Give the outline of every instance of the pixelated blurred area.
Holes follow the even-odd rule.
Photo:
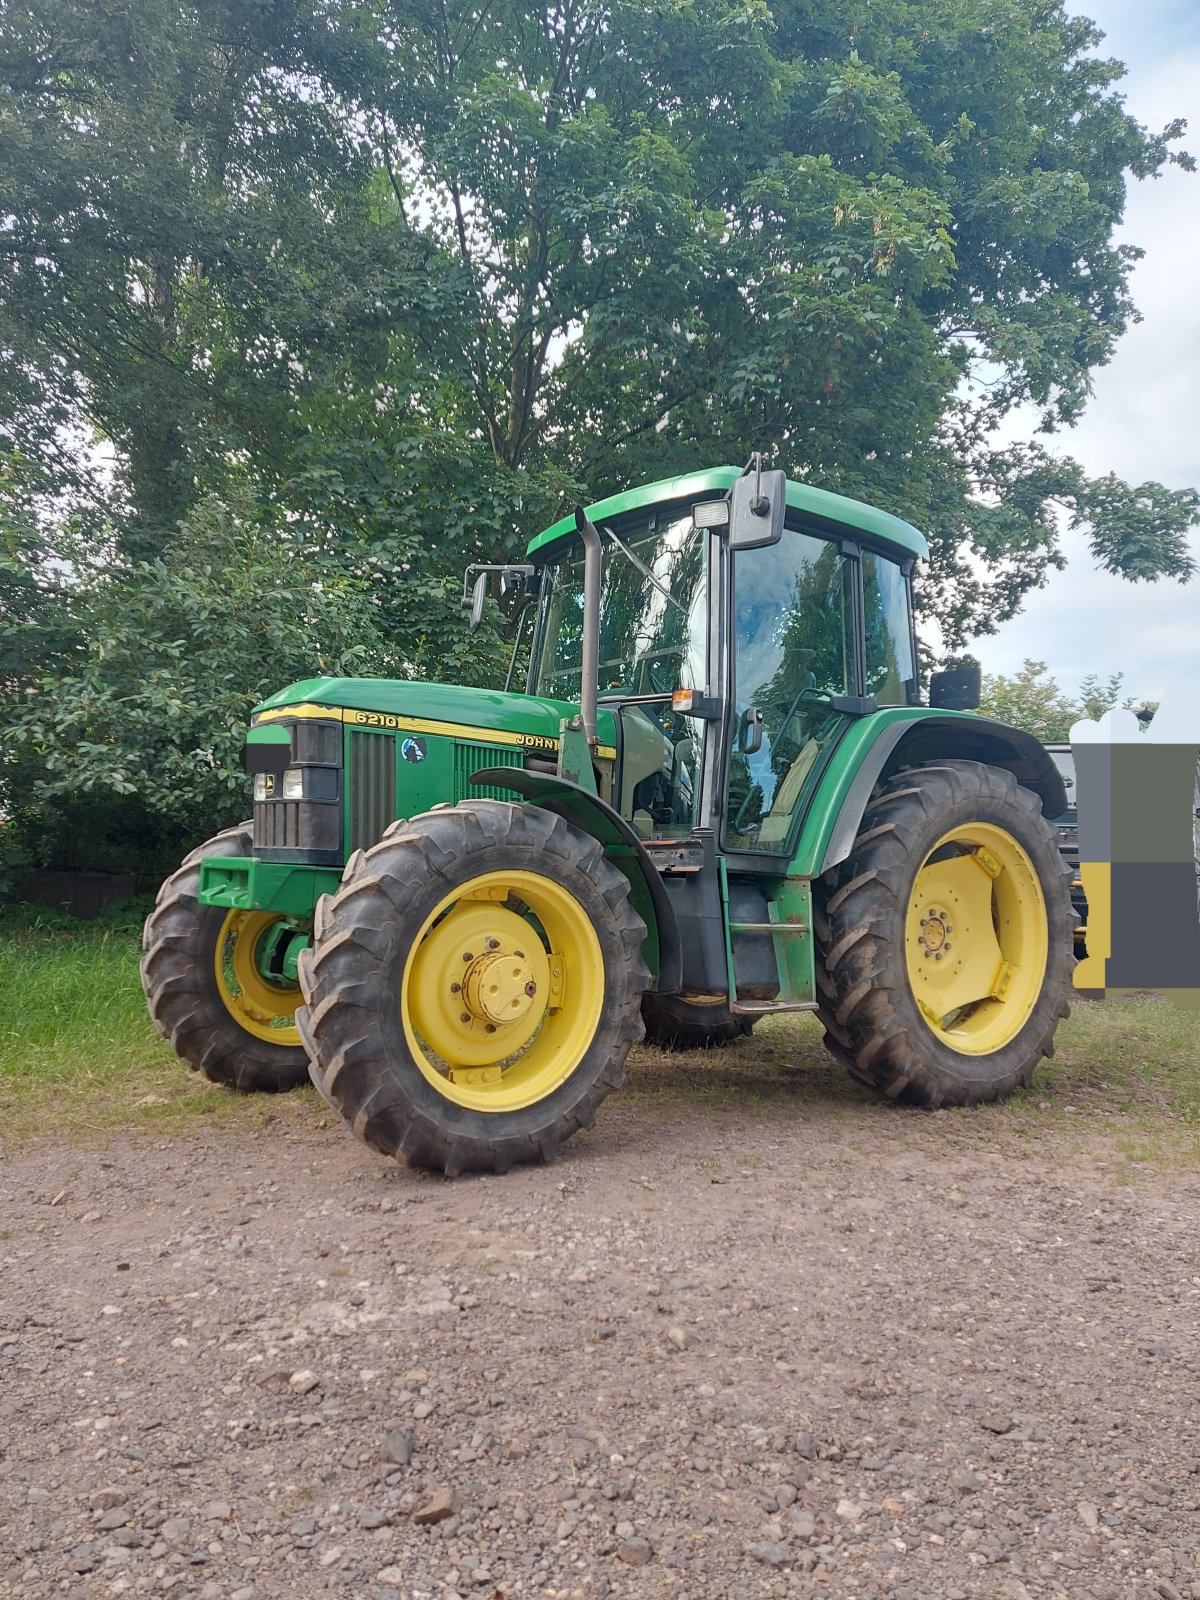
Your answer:
[[[1097,721],[1077,723],[1070,732],[1079,887],[1086,914],[1085,953],[1075,972],[1075,988],[1089,994],[1146,989],[1159,991],[1178,1005],[1200,1010],[1200,684],[1174,685],[1151,720],[1127,710],[1113,710]]]

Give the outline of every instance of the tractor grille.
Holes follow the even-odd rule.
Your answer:
[[[470,774],[481,769],[500,766],[522,767],[524,756],[520,748],[462,741],[456,741],[454,746],[453,797],[455,803],[463,799],[486,797],[510,801],[520,797],[513,791],[491,786],[481,786],[470,783]]]
[[[351,731],[347,735],[348,852],[369,848],[379,842],[385,829],[396,817],[396,748],[394,735]]]
[[[266,860],[297,859],[324,864],[339,862],[339,806],[335,803],[318,803],[273,799],[253,805],[253,831],[254,853]]]

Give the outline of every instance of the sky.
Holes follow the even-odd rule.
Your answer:
[[[1200,176],[1171,169],[1162,179],[1130,182],[1126,218],[1118,237],[1147,251],[1132,277],[1133,296],[1144,320],[1128,329],[1109,365],[1094,374],[1094,396],[1080,424],[1050,441],[1096,474],[1114,472],[1133,484],[1155,479],[1172,488],[1200,487],[1200,298],[1196,263],[1200,258]],[[1012,674],[1026,657],[1046,662],[1052,676],[1070,694],[1088,674],[1124,673],[1124,688],[1136,698],[1157,699],[1173,675],[1200,676],[1200,580],[1135,584],[1099,572],[1080,533],[1063,540],[1069,566],[1028,597],[1021,615],[970,646],[987,672]],[[1121,87],[1131,114],[1155,131],[1180,115],[1190,124],[1181,144],[1200,160],[1200,6],[1190,0],[1068,0],[1067,10],[1092,17],[1107,36],[1099,53],[1125,61],[1129,72]],[[1200,527],[1190,541],[1200,564]]]

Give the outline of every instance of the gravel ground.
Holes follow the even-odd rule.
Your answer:
[[[1124,1187],[1086,1135],[1059,1151],[1008,1137],[999,1118],[815,1105],[713,1113],[621,1100],[552,1167],[451,1183],[387,1166],[314,1111],[253,1133],[223,1129],[155,1144],[115,1140],[65,1151],[42,1144],[8,1160],[0,1184],[0,1595],[89,1597],[170,1593],[200,1600],[537,1596],[842,1597],[1127,1600],[1200,1596],[1199,1175],[1146,1172]]]

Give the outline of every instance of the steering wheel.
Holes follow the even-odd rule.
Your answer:
[[[774,736],[775,743],[779,741],[795,715],[802,701],[807,700],[828,704],[834,699],[833,691],[818,688],[814,685],[805,685],[798,690],[784,718],[776,730]]]
[[[682,649],[670,649],[637,658],[636,664],[652,694],[670,695],[679,685],[679,673],[677,669],[684,664],[684,653]]]

